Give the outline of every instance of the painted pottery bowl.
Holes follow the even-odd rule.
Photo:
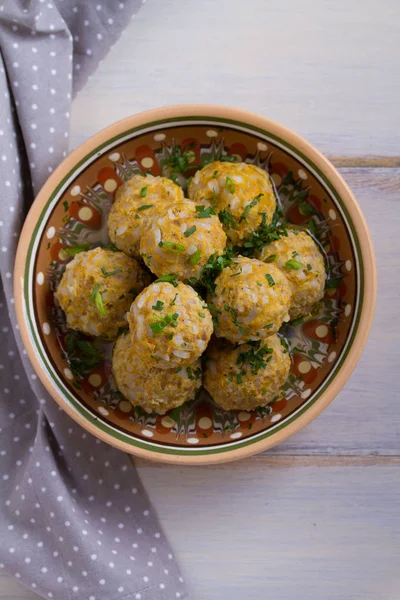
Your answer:
[[[18,321],[25,346],[36,372],[51,395],[71,417],[94,435],[126,452],[164,462],[195,464],[220,462],[244,457],[266,449],[286,439],[314,419],[333,399],[348,379],[359,358],[367,338],[373,315],[376,287],[374,254],[366,223],[353,195],[342,178],[326,158],[300,137],[277,123],[241,110],[214,106],[189,105],[158,109],[129,117],[106,128],[87,141],[69,155],[46,182],[32,206],[20,239],[15,269],[15,299]],[[66,264],[71,258],[65,250],[69,245],[108,243],[106,217],[118,186],[133,175],[146,172],[178,178],[183,187],[194,169],[189,167],[183,174],[174,169],[173,153],[183,154],[188,148],[192,164],[201,165],[225,155],[260,166],[269,172],[289,222],[309,229],[320,243],[326,256],[329,278],[324,297],[308,318],[287,324],[283,333],[289,344],[292,360],[291,373],[280,398],[268,406],[252,411],[226,411],[218,407],[205,393],[165,415],[148,414],[133,406],[118,392],[111,374],[110,360],[112,345],[104,343],[104,360],[92,367],[91,361],[75,362],[65,348],[67,332],[63,316],[54,301],[54,292]]]

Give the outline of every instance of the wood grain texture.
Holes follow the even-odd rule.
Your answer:
[[[298,461],[292,467],[276,468],[263,464],[263,460],[250,460],[222,468],[141,467],[140,473],[177,553],[190,591],[189,600],[220,600],[224,598],[235,600],[264,600],[268,598],[284,600],[398,600],[400,593],[400,579],[398,568],[400,563],[399,468],[391,465],[301,466]]]
[[[327,154],[339,156],[400,155],[400,58],[398,48],[398,29],[400,6],[397,0],[385,0],[383,4],[372,0],[302,0],[282,0],[278,2],[226,0],[208,0],[185,2],[178,0],[152,0],[147,2],[74,102],[72,114],[72,146],[116,120],[134,113],[159,106],[183,103],[212,103],[244,108],[278,121],[302,135]]]

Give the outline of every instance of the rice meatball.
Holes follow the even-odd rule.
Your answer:
[[[281,269],[287,278],[292,290],[292,296],[290,308],[290,318],[294,319],[309,314],[315,303],[322,299],[324,293],[326,274],[323,256],[317,244],[307,232],[290,229],[287,236],[271,243],[264,248],[259,255],[260,260],[269,261]]]
[[[193,399],[202,382],[201,361],[197,360],[188,367],[183,366],[176,369],[163,370],[153,367],[148,367],[142,360],[140,347],[132,343],[131,335],[123,335],[118,338],[113,351],[112,370],[118,389],[134,406],[139,406],[148,413],[154,412],[160,414],[177,407],[189,400]]]
[[[212,254],[222,254],[226,244],[226,237],[218,217],[205,207],[196,209],[196,205],[188,200],[168,207],[164,207],[153,220],[153,225],[143,236],[140,243],[140,252],[143,259],[152,272],[159,276],[174,273],[179,278],[187,282],[190,277],[198,277],[202,269]]]
[[[240,244],[247,238],[260,226],[263,220],[266,225],[271,222],[276,206],[276,198],[268,174],[257,166],[244,163],[231,163],[215,161],[198,171],[190,182],[188,190],[189,197],[199,204],[205,199],[209,201],[219,216],[229,239],[235,244]]]
[[[139,243],[143,234],[149,227],[153,217],[163,205],[170,205],[183,199],[183,193],[180,187],[168,178],[160,177],[136,175],[117,188],[115,199],[108,216],[108,230],[111,241],[118,248],[130,256],[139,257]]]
[[[227,339],[232,342],[241,344],[250,340],[265,339],[278,331],[284,321],[290,320],[288,314],[291,296],[291,291],[288,281],[280,269],[274,265],[264,263],[258,260],[238,256],[230,266],[224,268],[216,280],[215,295],[209,295],[208,302],[214,312],[216,321],[215,330],[216,335]]]
[[[222,343],[211,344],[207,352],[202,383],[217,404],[227,410],[253,410],[260,406],[265,406],[275,398],[286,381],[290,371],[290,355],[278,336],[274,335],[265,340],[233,347]]]
[[[136,260],[121,253],[102,248],[97,248],[77,254],[73,260],[67,264],[56,293],[55,297],[65,314],[67,326],[73,330],[77,330],[89,335],[106,337],[111,339],[116,337],[119,328],[127,326],[126,314],[134,298],[150,281],[150,276],[144,272]]]
[[[168,282],[160,282],[156,281],[143,291],[132,304],[128,318],[133,344],[139,348],[143,362],[148,366],[160,369],[170,369],[192,364],[203,352],[206,348],[213,330],[211,315],[205,303],[191,287],[179,282],[175,282],[175,286]]]

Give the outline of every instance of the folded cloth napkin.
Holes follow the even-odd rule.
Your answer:
[[[83,83],[140,5],[138,1],[93,0],[0,0],[0,255],[1,259],[0,336],[0,566],[44,598],[98,600],[134,599],[151,600],[183,598],[186,592],[177,565],[140,481],[127,456],[102,443],[83,430],[58,408],[37,379],[23,349],[15,320],[12,281],[13,262],[21,226],[34,194],[67,152],[70,97]]]

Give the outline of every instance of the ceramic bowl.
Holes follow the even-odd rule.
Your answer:
[[[237,459],[262,451],[283,441],[309,423],[332,401],[351,374],[365,345],[373,316],[376,288],[374,253],[367,226],[356,200],[341,176],[325,157],[303,139],[284,127],[265,118],[240,110],[215,106],[185,105],[154,110],[129,117],[108,127],[88,140],[69,155],[46,182],[32,206],[21,235],[15,267],[15,301],[18,320],[25,347],[38,376],[58,404],[76,421],[94,435],[128,453],[164,462],[196,464],[213,463]],[[330,280],[323,299],[310,318],[287,326],[285,332],[292,351],[292,366],[284,398],[254,412],[221,410],[205,395],[162,417],[133,408],[117,391],[111,375],[109,358],[76,378],[65,356],[65,326],[63,318],[54,303],[53,292],[66,263],[72,258],[64,252],[65,246],[91,242],[107,242],[106,216],[118,186],[135,173],[148,172],[171,176],[170,157],[176,146],[182,151],[189,147],[196,164],[218,158],[225,153],[266,168],[272,177],[289,221],[310,228],[323,246],[329,264]]]

